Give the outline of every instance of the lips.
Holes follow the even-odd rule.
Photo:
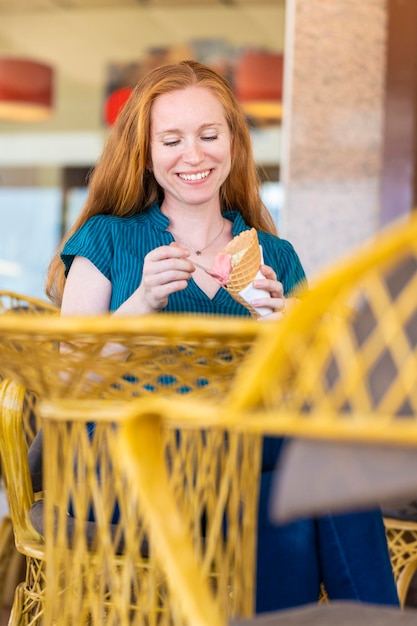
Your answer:
[[[201,172],[191,174],[187,174],[179,173],[178,175],[182,180],[189,181],[196,181],[205,179],[210,174],[210,170],[209,170]]]

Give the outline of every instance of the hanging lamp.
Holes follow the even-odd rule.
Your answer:
[[[283,70],[283,54],[260,50],[248,50],[242,54],[237,63],[234,75],[234,86],[236,95],[248,116],[262,122],[280,122],[282,115],[282,92]]]
[[[54,74],[53,69],[50,65],[29,59],[22,58],[0,57],[0,120],[20,122],[36,122],[48,119],[53,114],[53,92]]]
[[[107,98],[104,105],[104,117],[106,122],[108,126],[113,126],[119,114],[129,98],[133,90],[131,87],[120,87],[111,93]]]

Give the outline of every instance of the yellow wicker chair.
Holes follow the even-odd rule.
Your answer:
[[[83,579],[99,598],[111,582],[121,625],[133,618],[138,593],[132,574],[139,545],[137,519],[142,518],[158,578],[164,581],[148,588],[161,590],[160,608],[170,601],[169,621],[197,625],[221,625],[230,613],[213,600],[209,584],[217,574],[216,567],[205,559],[206,549],[219,542],[219,534],[212,543],[209,529],[201,547],[200,516],[211,507],[199,508],[197,526],[194,507],[181,499],[184,486],[197,484],[200,472],[184,472],[176,483],[173,451],[178,445],[176,428],[181,427],[180,445],[199,423],[203,442],[208,433],[221,440],[217,453],[234,441],[234,433],[245,433],[245,441],[256,442],[250,435],[273,433],[309,438],[406,445],[416,445],[416,368],[415,317],[417,221],[413,221],[381,235],[374,244],[339,266],[330,274],[322,278],[282,323],[256,324],[259,335],[248,357],[241,364],[232,385],[212,399],[201,395],[201,387],[186,397],[173,393],[162,399],[152,394],[156,383],[132,377],[144,362],[154,362],[154,356],[136,358],[135,346],[126,339],[130,321],[122,320],[119,333],[114,332],[119,321],[111,321],[113,333],[106,334],[106,321],[86,320],[52,320],[47,332],[35,319],[30,330],[19,326],[17,321],[0,320],[0,347],[4,350],[6,374],[30,381],[43,400],[41,409],[45,422],[45,445],[58,453],[54,462],[66,468],[62,476],[77,477],[69,488],[61,481],[61,492],[77,497],[80,476],[92,482],[83,489],[107,524],[116,498],[137,522],[124,528],[124,563],[133,558],[129,567],[123,569],[114,557],[114,538],[107,538],[109,550],[91,551],[91,560],[100,563],[93,577]],[[74,609],[60,601],[60,595],[71,597],[57,584],[68,560],[73,569],[75,587],[82,577],[73,558],[80,540],[79,556],[86,554],[84,525],[68,547],[67,528],[59,519],[65,506],[58,507],[56,519],[51,509],[60,491],[49,471],[46,502],[47,539],[52,537],[49,565],[58,554],[62,554],[48,575],[47,595],[53,589],[56,609],[74,620]],[[97,455],[90,456],[84,427],[86,419],[103,424],[96,432],[101,449],[108,449],[112,462],[109,469],[107,456],[100,467],[102,475],[116,476],[115,492],[99,498],[95,486]],[[120,470],[113,473],[114,466],[120,467],[119,428],[113,427],[115,412],[120,416],[117,423],[126,423],[127,449],[134,453],[133,482]],[[40,369],[41,343],[47,338],[69,344],[65,359],[60,355],[50,356]],[[115,607],[105,599],[89,606],[88,613],[93,622],[106,615],[109,623],[115,623]],[[132,360],[120,360],[108,345],[123,343],[133,355]],[[161,490],[163,501],[157,499],[154,471],[158,457],[160,472],[165,472]],[[231,532],[216,508],[212,522],[225,533]],[[65,454],[68,432],[73,449],[79,449],[74,470],[74,456]],[[184,569],[175,549],[177,539],[184,548]],[[172,347],[184,346],[184,335],[173,335]],[[338,621],[351,611],[343,606],[340,614],[326,613]],[[173,353],[168,349],[162,370],[165,374]],[[314,623],[314,614],[328,610],[320,604],[307,623]],[[397,619],[389,612],[377,612],[380,624],[386,615]],[[82,606],[81,596],[72,595],[72,604]],[[38,356],[30,362],[24,353],[30,351]],[[156,610],[159,623],[164,623],[164,612]],[[124,576],[118,590],[116,581],[121,570]],[[105,546],[106,529],[97,545]],[[20,351],[20,369],[17,365],[16,344]],[[183,317],[170,326],[177,331]],[[220,575],[220,591],[228,588]],[[140,428],[141,438],[136,440],[134,428]],[[85,498],[76,507],[86,509]],[[237,586],[230,591],[232,604]],[[245,456],[239,451],[233,462]],[[271,623],[283,623],[279,615]],[[162,441],[156,446],[162,428]],[[114,430],[105,427],[106,420]],[[122,498],[128,492],[128,503]]]
[[[12,601],[14,589],[24,574],[24,558],[20,552],[16,551],[14,543],[14,535],[11,515],[7,515],[1,520],[0,529],[0,605],[9,606]],[[57,314],[57,308],[46,301],[9,290],[0,290],[0,315],[14,314],[29,315]],[[31,395],[27,394],[24,411],[18,411],[18,418],[24,431],[25,440],[29,444],[35,435],[39,425],[33,421],[34,414],[29,410],[31,399]],[[5,479],[1,463],[1,453],[0,456],[0,481]],[[29,480],[29,474],[23,478],[22,489],[24,484]],[[28,449],[26,444],[22,450]],[[12,440],[8,439],[9,445]],[[1,394],[6,390],[2,389]]]
[[[120,427],[111,445],[116,446],[119,471],[127,471],[129,490],[140,499],[142,513],[152,531],[150,538],[156,554],[167,577],[167,584],[171,586],[171,594],[177,598],[177,608],[187,626],[237,626],[331,626],[343,626],[414,626],[417,618],[417,609],[398,610],[394,608],[361,603],[336,601],[332,602],[320,602],[315,605],[265,614],[227,622],[224,613],[216,602],[204,571],[201,559],[195,552],[193,538],[183,513],[178,506],[167,471],[162,434],[163,426],[176,421],[178,416],[182,414],[183,429],[191,425],[192,407],[188,407],[184,414],[181,404],[149,399],[142,402],[132,402],[121,416]],[[214,430],[222,420],[210,410],[200,417],[201,421]],[[244,423],[237,427],[237,431],[246,431]],[[273,428],[269,426],[268,432],[279,432],[279,427]],[[127,550],[132,549],[132,545],[127,545]],[[229,422],[224,417],[224,425]]]
[[[400,519],[386,516],[384,518],[394,574],[397,581],[397,587],[400,600],[403,607],[406,603],[410,584],[417,570],[417,521],[413,520]]]
[[[217,406],[228,393],[239,366],[249,354],[253,342],[266,328],[253,320],[162,315],[136,318],[93,317],[44,319],[28,316],[10,315],[0,318],[0,372],[15,392],[28,385],[38,399],[33,409],[43,421],[44,473],[44,496],[31,506],[31,519],[41,521],[46,542],[39,556],[38,612],[32,623],[23,619],[12,624],[42,623],[47,624],[144,624],[157,626],[184,624],[149,539],[151,531],[142,518],[136,496],[127,488],[124,474],[113,471],[117,462],[112,445],[118,421],[133,402],[158,397],[167,402],[180,396],[185,404],[192,398],[203,407]],[[197,414],[194,425],[183,430],[181,414],[163,430],[164,452],[170,471],[170,484],[193,536],[193,543],[204,564],[203,570],[225,617],[244,616],[253,613],[254,571],[258,473],[260,464],[260,437],[230,433],[222,429],[202,429]],[[21,597],[15,600],[16,616],[23,602]],[[116,507],[120,510],[118,524],[112,519]],[[29,551],[29,547],[20,541],[19,549]],[[51,349],[51,345],[62,345],[61,351]]]
[[[411,219],[397,224],[381,234],[372,242],[321,277],[306,296],[300,306],[284,320],[279,333],[258,343],[229,399],[236,409],[253,414],[254,432],[276,430],[287,435],[393,446],[416,447],[417,440],[417,213]],[[403,521],[386,517],[387,535],[401,603],[404,604],[412,574],[416,570],[417,522],[410,521],[405,536]],[[313,483],[317,484],[318,471],[305,486],[314,499]],[[305,494],[299,494],[300,506],[306,502]],[[417,498],[417,492],[408,494],[409,500]],[[400,471],[398,467],[392,467],[392,472]],[[253,363],[260,363],[255,372]],[[237,393],[238,387],[245,393]]]
[[[0,315],[30,315],[31,319],[38,315],[42,316],[59,315],[59,310],[56,306],[45,300],[13,291],[7,290],[0,290]],[[26,418],[23,425],[28,443],[29,445],[39,429],[39,425],[36,421],[36,413],[28,411],[24,417]],[[0,380],[3,378],[0,370]],[[2,475],[0,466],[0,480]]]
[[[26,557],[26,575],[24,581],[17,586],[9,622],[10,626],[25,625],[41,623],[44,601],[44,540],[34,528],[30,520],[30,510],[35,501],[28,462],[28,445],[24,427],[25,418],[31,411],[27,399],[26,388],[5,378],[0,384],[0,402],[1,408],[0,431],[0,448],[9,504],[14,540],[18,553]],[[6,570],[4,581],[5,585],[10,572]],[[9,546],[13,545],[11,536]]]
[[[190,539],[182,526],[179,512],[164,517],[164,503],[169,501],[170,486],[164,468],[161,444],[158,439],[159,423],[169,423],[173,417],[181,416],[183,426],[197,414],[214,430],[216,424],[239,432],[280,434],[311,439],[379,445],[417,446],[417,217],[382,234],[371,244],[321,278],[282,323],[266,325],[269,329],[255,344],[250,356],[241,366],[230,392],[215,412],[211,406],[199,407],[192,402],[171,401],[169,406],[157,399],[131,405],[118,432],[119,458],[131,477],[130,490],[138,495],[152,524],[154,539],[172,587],[179,598],[189,624],[217,626],[224,623],[222,615],[206,614],[211,598],[209,587],[198,575],[199,563],[193,556]],[[255,623],[273,625],[282,623],[325,624],[334,620],[340,623],[412,623],[416,618],[415,612],[409,617],[389,610],[361,611],[354,607],[333,607],[330,614],[320,605],[314,609],[256,619]],[[407,529],[412,544],[400,540],[404,535],[404,522],[386,519],[387,533],[400,600],[404,603],[408,584],[416,566],[415,541],[417,524],[410,523]],[[306,476],[306,490],[318,479]],[[298,466],[298,475],[303,476],[303,468]],[[302,502],[305,492],[296,495]],[[353,622],[352,611],[358,616]],[[181,554],[187,555],[183,564]]]
[[[53,313],[57,313],[57,308],[49,302],[41,299],[9,290],[0,290],[0,315],[6,314],[25,313],[32,315],[36,314]]]
[[[408,220],[398,223],[380,234],[375,240],[319,278],[300,306],[286,318],[275,336],[258,343],[250,360],[244,366],[237,384],[229,397],[236,410],[251,413],[255,432],[275,430],[292,436],[318,438],[391,446],[416,447],[417,441],[417,213]],[[388,540],[401,604],[405,603],[409,584],[417,562],[417,522],[410,521],[405,535],[403,521],[386,517]],[[319,464],[315,464],[318,472],[305,485],[305,494],[299,494],[300,507],[304,505],[308,491],[314,499],[314,482],[318,487]],[[408,494],[409,500],[417,498],[417,492]],[[400,471],[398,467],[392,467],[392,472]],[[259,364],[255,371],[254,362]]]

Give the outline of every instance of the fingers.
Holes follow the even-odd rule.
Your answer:
[[[160,274],[164,274],[163,281],[168,282],[176,276],[179,276],[184,279],[189,279],[195,268],[192,262],[187,259],[190,253],[186,248],[181,247],[175,242],[169,246],[162,246],[153,250],[146,255],[144,261],[144,276],[152,277]]]
[[[282,283],[278,281],[275,271],[270,267],[266,265],[261,265],[260,270],[265,278],[259,278],[254,280],[254,288],[261,289],[269,293],[269,296],[256,298],[252,302],[253,306],[260,307],[267,307],[272,311],[261,318],[263,319],[271,319],[271,314],[274,314],[274,320],[277,316],[275,315],[280,313],[280,317],[285,312],[286,306],[286,301],[284,295],[283,287]]]
[[[252,301],[252,305],[258,309],[261,308],[270,310],[269,312],[262,315],[258,318],[258,321],[261,321],[273,319],[281,319],[284,315],[287,309],[286,303],[285,299],[277,299],[267,298]]]
[[[155,249],[145,255],[142,282],[140,287],[149,305],[153,310],[158,311],[165,307],[171,294],[186,288],[195,268],[192,262],[188,260],[190,252],[175,242],[169,246],[162,246]]]
[[[276,281],[277,280],[277,276],[274,270],[270,266],[263,264],[260,266],[260,270],[263,275],[264,276],[269,279]]]
[[[275,271],[268,265],[261,265],[260,270],[264,278],[258,278],[253,281],[254,287],[267,291],[269,293],[269,297],[259,297],[252,301],[253,306],[260,307],[265,307],[271,311],[257,319],[261,321],[281,319],[287,309],[287,301],[284,295],[284,288],[281,282],[277,278]]]

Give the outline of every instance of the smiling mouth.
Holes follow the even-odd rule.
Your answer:
[[[207,178],[210,173],[210,170],[206,170],[208,171],[201,172],[194,174],[178,174],[178,175],[182,180],[189,181],[193,181],[202,180],[206,178]]]

